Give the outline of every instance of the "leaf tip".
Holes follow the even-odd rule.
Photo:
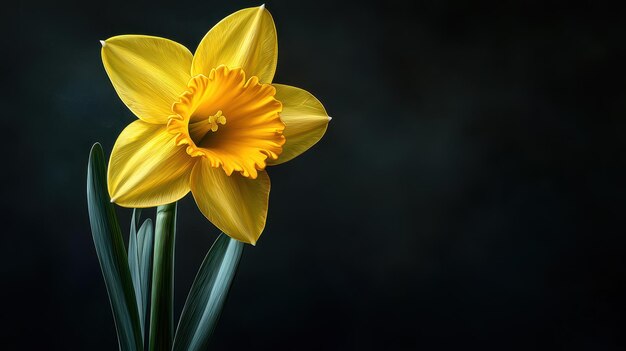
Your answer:
[[[95,142],[92,146],[90,151],[92,152],[97,149],[102,149],[102,147],[100,143],[99,142]]]

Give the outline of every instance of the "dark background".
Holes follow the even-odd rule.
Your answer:
[[[441,350],[478,349],[614,350],[624,348],[626,277],[624,226],[626,102],[626,24],[617,8],[593,1],[580,3],[435,1],[397,2],[269,1],[265,4],[274,17],[279,36],[279,61],[275,81],[305,88],[318,97],[334,118],[323,140],[296,160],[269,170],[273,183],[267,226],[256,248],[248,246],[212,344],[214,350]],[[3,191],[2,278],[4,350],[115,350],[117,343],[112,315],[89,229],[85,190],[87,157],[91,144],[100,140],[108,154],[119,132],[135,118],[117,97],[101,64],[99,40],[120,34],[149,34],[173,39],[194,50],[200,39],[217,21],[240,8],[261,5],[250,1],[172,1],[163,3],[120,1],[20,1],[13,17],[18,39],[8,38],[3,88],[5,160]],[[189,195],[179,205],[176,269],[176,308],[179,313],[193,277],[218,230],[203,218]],[[131,212],[118,209],[125,231]]]

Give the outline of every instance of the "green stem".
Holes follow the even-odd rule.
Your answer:
[[[149,347],[149,351],[170,351],[172,347],[174,326],[173,314],[174,280],[174,262],[176,227],[176,223],[177,203],[158,206],[155,230],[155,241],[154,248],[152,285],[150,334]]]

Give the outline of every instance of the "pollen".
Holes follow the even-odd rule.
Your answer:
[[[211,116],[210,116],[208,120],[211,126],[211,131],[215,133],[218,129],[218,123],[222,125],[226,125],[226,119],[221,110],[219,110],[215,115]]]
[[[226,118],[221,110],[213,115],[205,119],[201,119],[189,124],[188,128],[191,139],[197,144],[201,143],[204,138],[211,132],[217,132],[219,128],[219,125],[226,125]]]

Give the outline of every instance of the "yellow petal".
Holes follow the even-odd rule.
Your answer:
[[[189,179],[195,160],[186,153],[185,148],[175,144],[175,136],[167,132],[166,126],[152,124],[137,120],[125,128],[119,136],[112,151],[108,169],[108,188],[112,201],[122,206],[138,208],[159,206],[179,200],[189,192]]]
[[[276,69],[278,51],[275,25],[269,12],[262,6],[260,7],[244,9],[234,13],[225,18],[213,27],[204,37],[196,50],[193,60],[191,72],[192,76],[199,74],[209,75],[211,70],[223,64],[231,69],[242,68],[248,77],[257,76],[261,83],[271,83]]]
[[[255,244],[264,228],[266,220],[270,187],[270,180],[266,171],[259,171],[257,179],[246,178],[237,173],[227,176],[221,168],[213,168],[205,157],[195,164],[191,176],[190,187],[196,202],[202,213],[217,227],[226,234],[237,240],[248,243]]]
[[[268,159],[266,164],[274,165],[286,162],[294,158],[310,148],[321,139],[327,128],[328,123],[330,120],[322,104],[310,93],[302,89],[286,85],[276,84],[272,84],[276,89],[276,93],[275,98],[282,103],[283,107],[281,114],[281,119],[286,126],[283,132],[287,142],[283,145],[283,151],[276,160]]]
[[[171,106],[186,89],[186,85],[190,77],[189,73],[192,60],[192,55],[189,50],[182,45],[167,39],[155,37],[136,35],[123,35],[110,38],[102,43],[102,58],[105,69],[114,87],[121,99],[136,116],[148,123],[165,124],[171,112]]]

